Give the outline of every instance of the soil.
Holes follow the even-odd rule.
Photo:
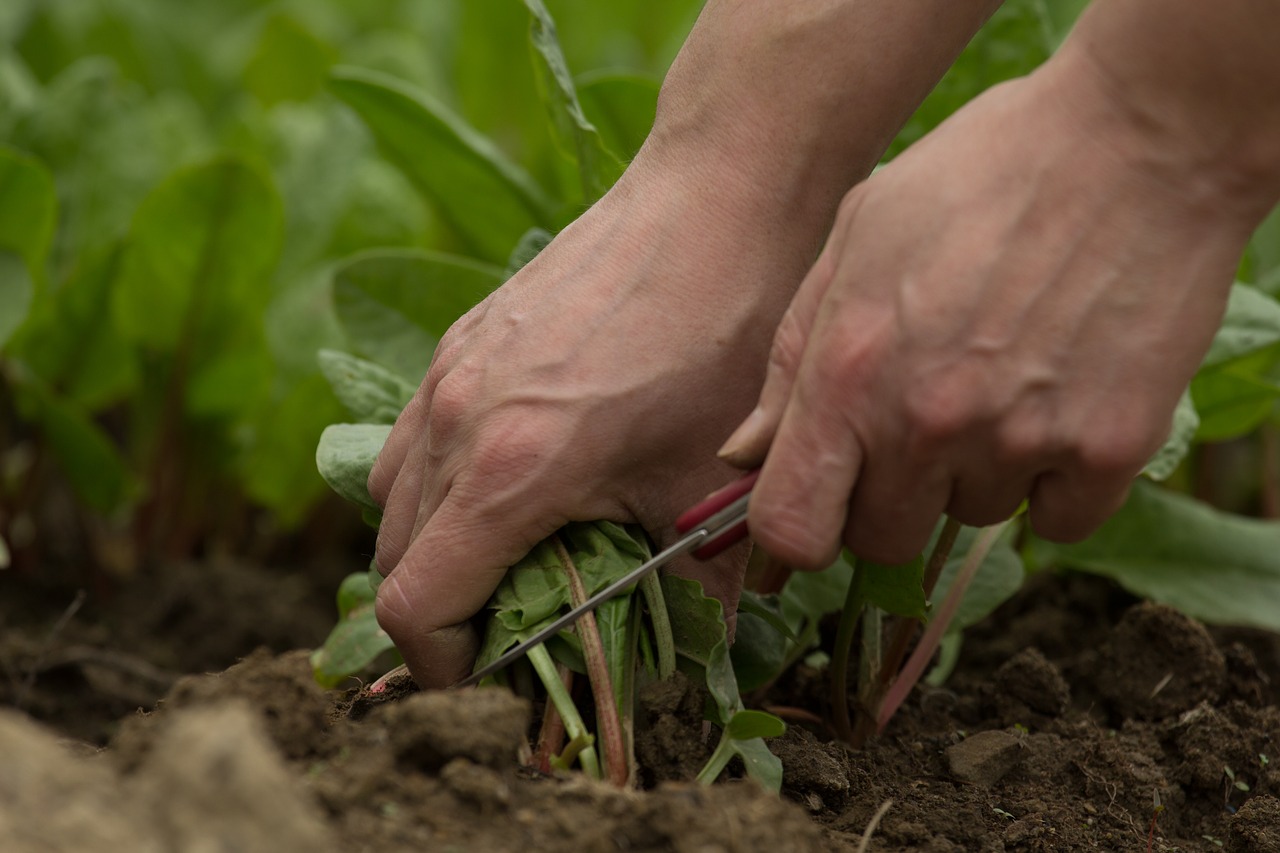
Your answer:
[[[758,699],[792,718],[788,733],[771,744],[786,766],[783,796],[778,799],[737,778],[706,788],[688,782],[709,752],[697,691],[682,683],[646,693],[638,743],[640,791],[618,791],[583,779],[545,777],[521,766],[536,708],[500,689],[422,694],[397,684],[383,693],[323,690],[312,681],[305,649],[319,642],[332,619],[333,572],[288,573],[214,562],[136,579],[108,595],[76,596],[75,584],[0,572],[0,850],[9,851],[520,851],[1042,851],[1280,851],[1280,637],[1252,631],[1207,628],[1165,607],[1137,602],[1105,582],[1084,576],[1042,576],[966,638],[959,666],[944,687],[919,689],[882,736],[857,753],[837,745],[820,721],[826,706],[822,675],[802,665]]]

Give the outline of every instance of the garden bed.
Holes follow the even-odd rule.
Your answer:
[[[677,686],[646,696],[637,747],[645,791],[624,793],[586,780],[545,778],[519,767],[515,757],[535,710],[501,690],[400,695],[390,702],[358,691],[324,692],[312,682],[306,653],[329,625],[332,576],[310,578],[217,564],[180,568],[70,609],[76,593],[12,575],[0,578],[0,844],[5,851],[190,849],[419,851],[424,850],[857,850],[873,821],[868,851],[1146,850],[1154,816],[1153,850],[1280,851],[1280,636],[1205,628],[1170,609],[1136,602],[1104,582],[1081,576],[1039,578],[967,638],[960,664],[946,687],[919,689],[885,734],[861,752],[846,752],[805,711],[822,718],[825,700],[821,676],[801,666],[759,700],[792,723],[787,735],[770,743],[786,767],[781,801],[740,780],[702,788],[688,782],[711,750],[697,716],[700,698]]]

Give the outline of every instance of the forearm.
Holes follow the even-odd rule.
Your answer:
[[[727,182],[764,199],[794,226],[823,237],[842,195],[872,169],[901,126],[1001,0],[710,0],[666,78],[650,147],[677,159],[692,160],[723,189]]]
[[[1147,140],[1148,156],[1193,194],[1202,188],[1229,212],[1237,210],[1246,218],[1261,219],[1280,197],[1280,65],[1275,48],[1280,29],[1280,3],[1267,0],[1096,0],[1083,16],[1055,61],[1063,64],[1087,86],[1091,75],[1102,82],[1101,90]]]

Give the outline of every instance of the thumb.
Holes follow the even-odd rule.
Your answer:
[[[764,383],[756,407],[736,429],[718,452],[719,459],[741,469],[757,467],[762,463],[780,423],[796,377],[819,306],[834,277],[835,254],[829,245],[805,278],[784,315],[775,333],[768,361]]]

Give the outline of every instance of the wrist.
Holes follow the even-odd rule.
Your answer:
[[[1086,14],[1071,37],[1042,71],[1069,82],[1070,98],[1086,119],[1101,120],[1118,145],[1153,175],[1183,189],[1189,204],[1211,204],[1221,216],[1238,218],[1252,228],[1280,199],[1280,75],[1250,68],[1251,62],[1271,66],[1270,49],[1256,51],[1246,44],[1237,45],[1241,56],[1225,59],[1230,50],[1216,52],[1212,42],[1231,26],[1231,20],[1201,20],[1184,9],[1143,9],[1141,4],[1098,4]],[[1205,43],[1206,50],[1194,50],[1190,45]],[[1193,28],[1202,27],[1199,39]]]

